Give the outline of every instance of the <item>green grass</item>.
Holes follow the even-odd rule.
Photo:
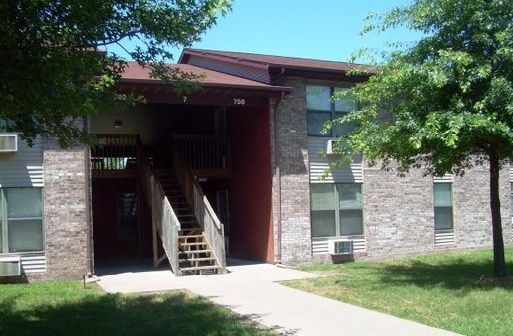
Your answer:
[[[166,335],[274,335],[271,331],[267,331],[239,316],[233,314],[227,309],[215,305],[203,297],[193,295],[187,292],[179,291],[140,295],[107,294],[98,289],[97,285],[90,285],[84,290],[81,283],[68,281],[53,281],[42,283],[15,285],[0,285],[0,335],[76,336],[89,335],[149,335],[153,336]]]
[[[287,282],[289,286],[321,295],[341,301],[383,312],[432,326],[460,333],[469,336],[513,336],[513,281],[511,277],[499,280],[489,277],[492,272],[492,251],[472,251],[472,252],[436,254],[376,262],[367,261],[334,265],[330,264],[305,265],[301,269],[312,272],[318,272],[326,276],[313,279]],[[513,260],[513,249],[506,249],[506,260]],[[507,264],[510,274],[513,270],[513,262]]]

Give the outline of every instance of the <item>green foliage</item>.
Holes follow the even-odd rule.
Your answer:
[[[126,49],[133,59],[150,68],[154,77],[166,80],[191,80],[190,74],[178,73],[164,66],[164,61],[173,57],[167,50],[169,46],[187,46],[200,39],[202,33],[216,23],[217,15],[224,15],[230,8],[229,0],[69,0],[65,1],[43,0],[5,0],[0,3],[0,112],[0,119],[4,121],[3,127],[8,130],[20,132],[25,139],[30,141],[37,135],[56,136],[62,145],[69,145],[77,140],[87,140],[87,133],[76,124],[81,118],[107,108],[122,108],[135,101],[132,97],[121,99],[111,90],[118,81],[126,63],[116,54],[101,52],[106,46],[117,44],[123,46],[124,41],[138,41],[138,46],[131,50]]]
[[[392,162],[398,163],[401,172],[413,167],[423,166],[427,173],[442,175],[447,172],[462,174],[470,166],[484,162],[482,155],[496,150],[501,160],[513,158],[513,24],[513,2],[496,0],[417,0],[409,7],[395,9],[381,17],[381,25],[374,25],[367,29],[386,29],[400,25],[423,32],[423,38],[414,46],[389,54],[385,64],[381,64],[369,81],[357,86],[350,92],[358,101],[361,108],[347,117],[345,121],[355,121],[359,126],[345,139],[349,146],[341,150],[347,155],[362,152],[372,161],[380,160],[387,168]]]
[[[383,169],[397,168],[400,174],[406,172],[412,167],[425,169],[426,174],[441,176],[447,173],[463,175],[466,169],[488,162],[490,174],[490,205],[493,233],[495,276],[506,276],[499,196],[499,169],[504,162],[513,158],[513,0],[414,0],[410,6],[397,8],[382,16],[372,16],[378,23],[367,26],[363,31],[384,30],[401,25],[418,31],[424,35],[415,45],[388,53],[385,58],[385,63],[375,67],[375,73],[368,81],[355,87],[348,93],[356,98],[360,108],[338,122],[354,122],[358,126],[338,143],[345,144],[336,148],[340,153],[342,163],[346,163],[362,152],[371,164],[381,163]]]

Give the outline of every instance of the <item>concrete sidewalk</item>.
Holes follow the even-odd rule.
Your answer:
[[[99,284],[105,291],[113,293],[118,292],[124,293],[145,292],[179,289],[185,289],[207,297],[213,302],[224,306],[241,315],[246,316],[267,327],[275,329],[279,335],[316,336],[342,335],[347,336],[453,336],[457,334],[354,306],[287,287],[276,282],[297,279],[315,277],[315,275],[269,264],[247,264],[228,266],[229,273],[222,275],[208,275],[176,277],[169,271],[130,272],[100,276]]]

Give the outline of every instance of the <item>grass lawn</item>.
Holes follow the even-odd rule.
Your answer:
[[[369,261],[334,265],[330,264],[305,265],[303,270],[325,274],[326,276],[313,279],[287,282],[289,286],[374,310],[380,311],[432,326],[460,333],[469,336],[513,336],[513,278],[498,280],[489,277],[492,273],[492,251],[472,251],[472,252],[435,254],[416,257],[375,262]],[[509,274],[513,274],[513,249],[506,249],[506,257]]]
[[[266,331],[223,308],[215,305],[203,297],[195,296],[187,292],[177,291],[154,294],[136,295],[108,294],[103,292],[95,285],[90,285],[84,290],[80,282],[64,281],[54,281],[25,285],[0,285],[0,335],[60,336],[103,335],[148,335],[152,336],[165,335],[259,335],[275,335],[270,331]]]

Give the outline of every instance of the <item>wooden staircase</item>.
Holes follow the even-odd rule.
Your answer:
[[[182,275],[203,274],[216,274],[221,272],[222,268],[219,264],[202,229],[196,219],[193,211],[187,202],[175,176],[170,170],[155,170],[154,174],[159,181],[180,223],[181,231],[180,229],[178,238],[179,258],[179,270]]]

